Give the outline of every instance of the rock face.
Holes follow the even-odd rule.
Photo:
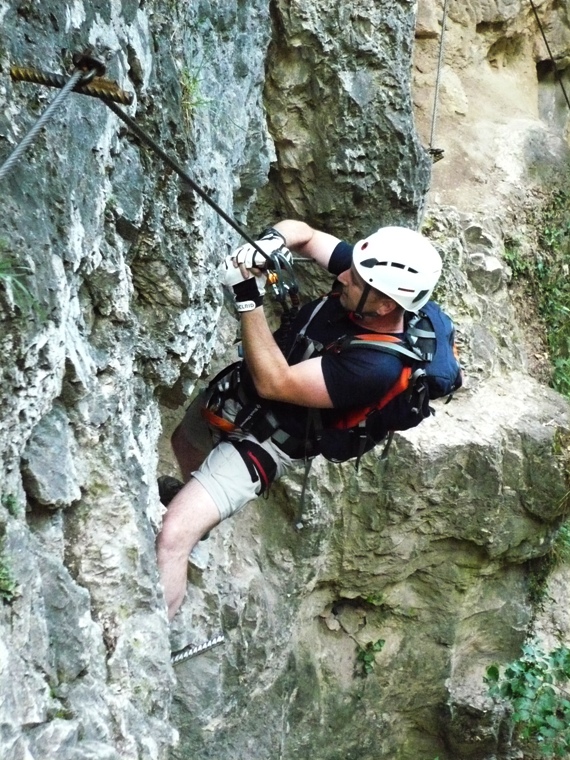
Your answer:
[[[383,223],[407,222],[416,225],[429,179],[429,162],[411,125],[410,74],[414,17],[410,3],[359,3],[357,7],[329,0],[315,5],[296,2],[276,2],[274,10],[275,37],[269,49],[265,90],[269,126],[277,154],[277,163],[270,177],[271,183],[261,195],[259,206],[268,214],[264,199],[278,197],[271,212],[303,218],[308,215],[320,225],[343,237],[349,231],[367,234]]]
[[[568,108],[559,79],[568,90],[568,50],[570,35],[567,7],[551,2],[533,3],[539,10],[540,29],[530,1],[450,3],[443,38],[443,59],[439,68],[442,9],[436,0],[422,0],[418,5],[414,59],[414,78],[413,97],[418,131],[425,146],[443,149],[445,158],[433,167],[430,204],[450,204],[466,212],[484,209],[495,213],[521,204],[537,176],[550,183],[568,157]],[[439,95],[435,101],[435,85],[439,79]],[[550,59],[549,48],[556,64]]]
[[[385,465],[368,456],[357,474],[351,466],[333,467],[315,463],[301,530],[295,530],[300,493],[299,480],[282,483],[269,503],[262,502],[236,518],[231,530],[232,548],[227,555],[229,526],[222,527],[206,571],[193,573],[191,599],[183,613],[194,626],[219,619],[228,639],[224,658],[214,652],[179,666],[175,711],[182,741],[173,757],[244,757],[244,746],[255,758],[294,757],[357,758],[496,757],[504,726],[485,698],[482,677],[489,663],[510,658],[523,640],[532,614],[528,599],[528,561],[545,552],[555,519],[566,509],[560,469],[552,454],[552,420],[567,420],[567,406],[553,392],[541,391],[525,375],[511,378],[487,383],[478,394],[438,408],[436,418],[398,440]],[[356,654],[377,641],[385,641],[370,675],[365,675]],[[520,389],[518,403],[512,397],[512,382]],[[527,393],[537,402],[529,415]],[[482,393],[489,414],[481,415]]]
[[[446,159],[434,166],[427,210],[430,160],[425,148],[439,32],[439,4],[421,1],[416,20],[413,3],[199,2],[22,2],[0,0],[0,165],[55,94],[36,85],[10,82],[8,67],[16,62],[61,72],[70,65],[71,52],[90,45],[107,61],[108,75],[135,96],[129,113],[175,157],[221,207],[254,229],[288,213],[352,238],[388,221],[415,225],[422,217],[447,266],[440,296],[458,323],[467,387],[418,429],[397,437],[386,462],[368,454],[358,469],[315,462],[301,510],[302,472],[275,486],[271,495],[220,527],[204,545],[205,569],[189,568],[188,598],[169,632],[155,561],[154,539],[162,521],[155,476],[174,466],[167,452],[167,432],[194,387],[211,367],[230,359],[236,324],[222,309],[217,265],[239,238],[212,210],[134,139],[102,102],[73,94],[1,184],[5,210],[0,221],[0,458],[0,683],[0,756],[6,760],[298,758],[480,760],[512,757],[507,723],[486,698],[482,675],[488,664],[514,658],[534,616],[528,593],[532,561],[547,552],[566,509],[567,402],[527,374],[527,355],[510,295],[503,248],[530,170],[565,158],[567,119],[547,70],[541,39],[525,3],[472,3],[450,11],[438,134],[445,140]],[[544,0],[539,10],[561,65],[568,51],[568,20],[561,5]],[[201,641],[222,629],[226,645],[171,669],[169,645]],[[302,277],[306,293],[321,286],[310,269]],[[508,94],[497,111],[492,92]],[[568,637],[563,615],[557,616],[559,633]]]

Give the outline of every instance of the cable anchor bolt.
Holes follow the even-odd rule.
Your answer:
[[[73,57],[73,62],[76,70],[84,72],[82,77],[72,90],[77,93],[125,105],[131,105],[134,99],[133,94],[122,90],[116,82],[105,77],[106,68],[104,63],[91,55],[91,50],[80,53],[76,53]],[[69,80],[67,76],[42,70],[34,67],[28,67],[15,64],[10,67],[10,73],[12,80],[20,82],[28,82],[62,89]]]

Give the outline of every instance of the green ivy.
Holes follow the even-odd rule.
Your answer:
[[[504,257],[513,272],[513,277],[523,280],[528,286],[528,295],[536,301],[539,313],[544,322],[546,338],[553,367],[553,386],[561,393],[570,399],[570,275],[569,264],[570,242],[570,192],[564,189],[553,189],[540,212],[535,212],[530,224],[538,230],[537,248],[531,256],[524,256],[516,239],[506,240]]]
[[[357,647],[357,662],[360,666],[359,671],[359,675],[366,676],[374,671],[376,654],[383,649],[385,642],[383,639],[379,639],[374,642],[369,642],[363,647],[359,645]]]
[[[491,697],[505,701],[512,710],[512,720],[516,727],[520,741],[531,750],[546,758],[565,758],[570,751],[570,694],[569,690],[570,670],[570,650],[563,645],[546,654],[535,641],[523,645],[521,658],[507,665],[502,673],[497,665],[491,665],[486,672],[485,680]]]
[[[555,564],[570,564],[570,521],[565,521],[560,526],[556,534],[552,548],[553,559]]]

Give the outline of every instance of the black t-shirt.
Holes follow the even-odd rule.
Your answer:
[[[355,409],[373,404],[385,395],[398,379],[402,369],[402,363],[397,357],[368,348],[351,347],[336,353],[325,353],[322,357],[322,369],[327,390],[335,409],[321,409],[322,425],[331,424],[338,415],[338,410]],[[338,298],[330,296],[311,320],[305,337],[326,346],[345,336],[351,336],[373,332],[362,327],[340,304]],[[273,401],[259,401],[268,405],[284,430],[291,435],[303,439],[306,433],[308,408],[297,405]],[[306,344],[293,345],[296,336],[308,322],[318,303],[314,301],[301,308],[293,323],[284,350],[290,365],[298,363],[303,355]],[[336,247],[331,257],[328,270],[336,276],[351,267],[353,246],[341,241]],[[253,400],[259,400],[247,371],[244,378],[247,395]]]

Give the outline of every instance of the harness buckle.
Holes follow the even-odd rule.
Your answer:
[[[258,403],[246,403],[237,414],[235,420],[235,425],[243,431],[252,435],[259,441],[264,441],[271,437],[279,428],[279,424],[276,418],[271,411],[265,409]]]

